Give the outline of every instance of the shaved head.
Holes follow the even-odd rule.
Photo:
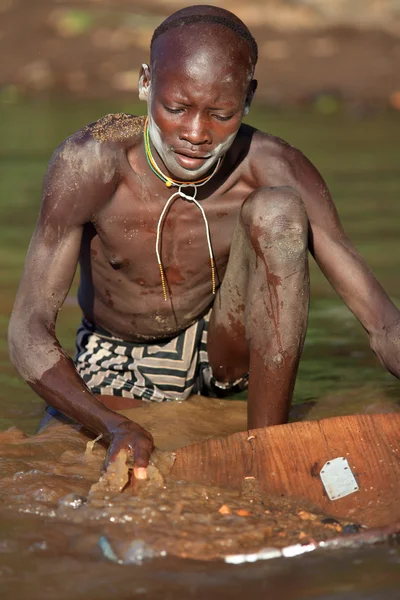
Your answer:
[[[222,8],[206,5],[193,5],[177,11],[165,19],[154,32],[151,42],[151,56],[150,65],[154,81],[160,71],[164,71],[171,68],[185,70],[189,61],[193,70],[201,71],[206,85],[208,72],[211,67],[215,74],[223,67],[229,76],[229,71],[236,71],[242,78],[246,87],[252,81],[258,57],[258,51],[257,44],[246,25],[235,15],[231,12]]]
[[[197,5],[178,10],[162,22],[160,26],[154,32],[151,42],[151,53],[153,58],[153,49],[157,38],[168,31],[186,26],[193,26],[197,24],[216,25],[229,29],[239,38],[247,42],[252,64],[253,72],[258,58],[258,49],[257,44],[246,25],[235,15],[229,11],[221,8],[205,5]]]

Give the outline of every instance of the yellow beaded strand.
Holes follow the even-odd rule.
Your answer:
[[[167,300],[167,291],[166,287],[165,276],[163,267],[162,263],[158,263],[159,265],[160,275],[161,279],[161,283],[164,299],[166,302]]]
[[[215,267],[214,260],[212,256],[210,256],[211,271],[212,287],[212,294],[215,295],[216,291],[216,284],[215,271]]]

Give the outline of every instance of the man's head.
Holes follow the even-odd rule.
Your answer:
[[[257,45],[246,27],[235,15],[223,9],[209,6],[192,6],[175,13],[166,19],[155,31],[152,39],[150,67],[143,65],[139,82],[139,96],[148,102],[150,134],[152,142],[170,174],[178,179],[193,180],[203,176],[230,147],[240,126],[243,116],[248,110],[257,84],[253,77],[257,56]]]

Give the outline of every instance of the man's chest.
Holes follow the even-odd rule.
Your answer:
[[[197,193],[198,204],[179,195],[170,198],[176,192],[176,188],[151,190],[145,187],[135,190],[126,185],[121,185],[112,199],[96,216],[95,225],[99,242],[111,263],[125,263],[142,261],[150,267],[155,263],[157,247],[166,268],[177,265],[188,268],[209,255],[208,239],[210,241],[215,260],[221,264],[228,260],[231,243],[241,206],[249,191],[247,187],[239,184],[222,188],[208,197]],[[193,196],[193,188],[188,188],[184,191],[188,197]]]

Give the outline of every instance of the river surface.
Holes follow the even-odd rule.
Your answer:
[[[67,135],[108,112],[135,112],[135,106],[105,103],[39,103],[0,105],[0,279],[1,283],[0,310],[0,430],[18,429],[1,435],[3,461],[0,476],[0,591],[3,598],[84,598],[90,600],[113,597],[126,598],[237,598],[247,596],[287,599],[400,598],[400,550],[392,544],[335,550],[320,550],[294,558],[277,558],[252,564],[229,565],[220,560],[206,561],[180,558],[183,552],[162,552],[162,537],[159,532],[158,556],[144,557],[143,564],[134,564],[143,548],[138,546],[129,565],[112,561],[131,556],[135,535],[124,537],[127,527],[115,505],[105,508],[103,500],[79,507],[79,498],[59,504],[59,498],[74,493],[86,499],[88,488],[97,478],[102,451],[90,466],[77,465],[79,440],[74,450],[68,447],[68,441],[50,433],[36,445],[19,433],[34,434],[43,410],[43,402],[22,382],[8,361],[5,333],[27,246],[37,217],[42,179],[51,152]],[[282,137],[303,150],[323,173],[335,199],[346,230],[394,301],[400,303],[399,252],[399,209],[400,171],[398,165],[399,116],[395,114],[376,115],[361,119],[342,115],[322,116],[309,113],[273,113],[256,110],[249,122]],[[291,418],[320,418],[343,414],[399,411],[400,383],[383,371],[370,350],[366,334],[312,262],[311,266],[312,296],[309,327],[299,373]],[[75,283],[60,314],[57,333],[65,348],[72,353],[79,312],[75,303]],[[243,417],[244,405],[236,399],[230,411],[234,429]],[[165,541],[172,537],[172,531],[164,530]],[[233,519],[232,532],[239,521]]]

